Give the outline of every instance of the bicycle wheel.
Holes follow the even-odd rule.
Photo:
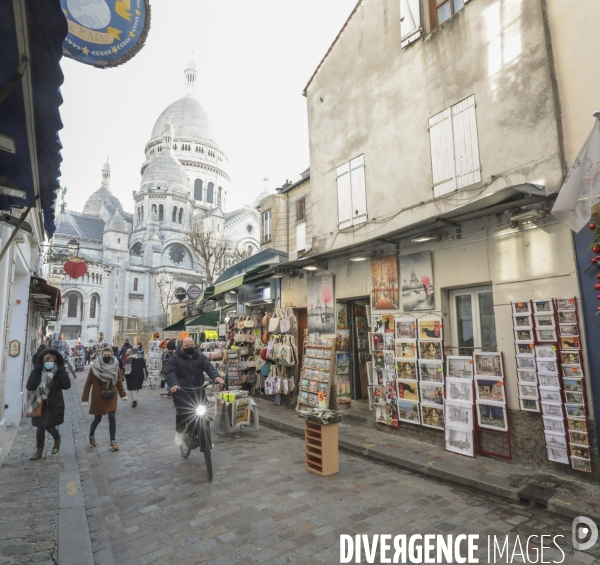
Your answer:
[[[192,446],[191,439],[189,438],[187,430],[183,432],[183,441],[180,447],[180,451],[182,456],[187,459],[189,456],[192,450]]]
[[[209,481],[212,481],[213,475],[211,455],[211,440],[210,436],[209,425],[207,421],[203,420],[201,425],[202,427],[202,435],[204,447],[204,454],[205,460]]]

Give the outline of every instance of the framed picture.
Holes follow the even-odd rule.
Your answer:
[[[374,404],[386,404],[385,399],[385,386],[381,385],[374,385],[373,389],[374,399]]]
[[[400,399],[399,398],[397,407],[398,411],[398,417],[399,421],[401,421],[415,424],[420,425],[420,417],[419,404],[416,402],[412,402]]]
[[[535,323],[536,327],[541,328],[553,328],[555,325],[555,320],[553,315],[549,315],[545,314],[539,315],[534,315]]]
[[[585,446],[581,446],[572,444],[570,446],[571,454],[572,456],[577,457],[584,459],[590,459],[590,456],[589,447]]]
[[[487,353],[483,352],[474,353],[474,371],[476,376],[491,377],[498,377],[503,378],[503,371],[501,354],[497,352],[493,352]]]
[[[577,419],[586,419],[586,414],[585,405],[583,404],[565,403],[565,411],[568,418]]]
[[[523,329],[519,328],[514,330],[515,342],[529,343],[535,340],[534,331],[533,329]]]
[[[561,418],[551,417],[547,416],[543,416],[544,429],[548,431],[552,431],[562,433],[564,434],[565,432],[564,420]]]
[[[440,383],[430,382],[421,382],[419,384],[422,404],[426,404],[439,406],[443,406],[444,402],[444,385]]]
[[[448,401],[457,401],[466,402],[472,404],[473,402],[473,385],[472,381],[464,379],[452,379],[448,378],[446,381],[447,386],[446,397]]]
[[[476,388],[477,400],[492,403],[505,404],[506,400],[503,380],[498,378],[483,379],[478,377],[476,380]],[[537,398],[537,394],[535,397],[529,397],[533,398]],[[537,392],[537,386],[535,386],[536,390]]]
[[[521,398],[538,399],[538,387],[534,385],[533,386],[529,385],[519,385],[519,395]]]
[[[525,330],[533,328],[532,315],[518,315],[513,317],[513,327],[516,329],[523,329]]]
[[[446,426],[445,431],[445,447],[447,451],[452,452],[469,457],[475,457],[474,450],[473,431],[462,428],[458,428]]]
[[[398,274],[398,268],[397,255],[388,255],[390,256],[371,258],[371,303],[373,310],[389,310],[398,309],[400,304],[399,297]]]
[[[351,401],[351,389],[350,380],[344,381],[336,381],[336,400],[337,404],[349,404]],[[324,386],[327,387],[327,385]]]
[[[445,421],[447,426],[456,427],[464,429],[472,430],[474,426],[473,411],[473,404],[457,401],[452,401],[446,400],[445,405]]]
[[[563,414],[562,405],[560,402],[541,402],[542,414],[546,416],[549,416],[557,418],[563,418]]]
[[[442,326],[442,317],[428,317],[418,318],[418,339],[425,340],[443,339]]]
[[[556,390],[560,390],[560,384],[559,377],[555,375],[538,374],[538,382],[541,387],[550,388]]]
[[[348,330],[348,318],[347,305],[338,303],[336,305],[336,330]]]
[[[512,309],[514,315],[525,314],[531,314],[531,306],[529,301],[517,301],[512,303]]]
[[[386,382],[387,378],[386,372],[384,368],[375,367],[374,372],[374,384],[377,385],[384,386],[388,383]]]
[[[443,356],[442,341],[427,341],[421,340],[418,342],[419,346],[419,358],[427,360],[443,360]]]
[[[537,377],[537,373],[533,370],[517,370],[518,379],[518,383],[523,384],[537,384],[538,380]]]
[[[335,334],[335,309],[334,294],[333,275],[330,273],[309,277],[307,284],[307,304],[308,330],[309,334]]]
[[[563,323],[576,324],[578,321],[577,317],[577,313],[574,311],[559,311],[558,314],[558,319],[559,323]]]
[[[526,411],[535,412],[539,413],[540,411],[539,401],[536,399],[531,399],[519,398],[520,406],[521,410]]]
[[[436,361],[420,360],[418,361],[420,380],[424,382],[443,383],[444,379],[443,366],[443,361]]]
[[[571,349],[578,350],[581,346],[580,340],[578,336],[571,336],[567,337],[560,337],[560,344],[561,350],[566,350]]]
[[[577,457],[571,457],[572,468],[575,470],[590,473],[592,472],[591,461],[586,459],[582,459]]]
[[[396,405],[398,396],[398,392],[395,384],[389,384],[385,386],[385,398],[386,404],[391,405]]]
[[[376,404],[375,407],[376,423],[385,424],[387,424],[387,409],[388,407],[384,405]]]
[[[537,359],[536,364],[538,372],[551,375],[558,375],[558,364],[556,360],[543,360]]]
[[[381,351],[373,351],[372,353],[372,357],[374,364],[375,368],[383,368],[385,367],[385,363],[383,353],[385,352]]]
[[[483,428],[499,431],[508,431],[508,424],[506,408],[502,406],[483,403],[477,403],[477,411],[479,426]]]
[[[395,341],[395,353],[396,359],[412,359],[416,360],[418,356],[417,344],[417,340],[397,339]]]
[[[523,369],[536,370],[536,363],[535,359],[530,355],[523,356],[517,355],[516,359],[517,369]]]
[[[384,351],[384,340],[383,333],[378,332],[369,333],[370,347],[372,352],[377,351]]]
[[[565,402],[569,404],[581,404],[581,405],[585,404],[584,396],[584,392],[567,391],[565,388]]]
[[[417,322],[416,318],[409,316],[401,316],[395,318],[395,337],[398,339],[417,339]]]
[[[398,379],[407,380],[418,381],[417,361],[410,361],[396,360],[396,372]]]
[[[428,427],[438,429],[444,429],[444,407],[439,406],[420,405],[421,413],[421,419],[423,427]]]
[[[535,355],[537,359],[556,359],[557,355],[557,348],[552,345],[537,345],[534,347],[535,351]]]
[[[564,311],[572,311],[576,310],[576,302],[574,296],[569,298],[560,298],[556,300],[557,305],[557,309],[559,312]]]
[[[579,328],[577,323],[559,323],[559,335],[562,337],[579,336]]]
[[[537,341],[542,342],[556,342],[557,340],[556,329],[536,329],[536,333]]]
[[[567,428],[570,430],[575,431],[588,432],[587,422],[586,420],[582,420],[567,418]]]
[[[563,378],[563,384],[565,392],[572,392],[583,393],[584,391],[583,378]]]
[[[566,449],[560,449],[548,446],[546,448],[547,452],[547,456],[548,460],[559,463],[564,464],[569,464],[569,460],[568,455]]]
[[[516,343],[515,346],[517,356],[524,356],[535,357],[534,342],[528,343]]]
[[[583,377],[583,373],[581,365],[567,365],[563,364],[562,367],[563,375],[565,378],[570,377]]]
[[[400,256],[400,272],[402,275],[402,305],[405,312],[432,310],[435,308],[435,303],[433,273],[431,255],[431,251],[425,251],[412,254]]]
[[[569,430],[568,432],[569,438],[569,442],[572,443],[585,446],[590,446],[588,433],[584,432],[573,431]]]
[[[418,382],[414,381],[405,381],[397,380],[398,394],[398,398],[403,400],[407,400],[417,402],[419,401]]]
[[[384,328],[383,317],[380,315],[375,315],[371,316],[371,331],[374,333],[384,333]]]
[[[561,365],[574,365],[581,366],[581,360],[579,351],[571,351],[560,351]]]
[[[383,354],[384,361],[384,365],[387,370],[390,370],[395,372],[395,362],[394,351],[384,351]]]
[[[383,330],[385,334],[392,334],[393,337],[395,333],[395,320],[393,314],[382,314],[381,317],[383,324]]]
[[[546,314],[554,312],[552,301],[551,299],[539,299],[532,301],[533,305],[533,309],[535,313],[541,313]]]
[[[447,375],[449,378],[462,379],[473,379],[473,358],[466,356],[447,356]]]
[[[540,400],[543,402],[558,403],[562,402],[561,394],[560,390],[557,390],[553,388],[541,387],[540,386],[539,391]]]
[[[387,351],[393,352],[394,350],[395,339],[393,333],[385,333],[383,334],[384,342],[384,350]]]
[[[345,375],[349,373],[349,353],[342,353],[338,352],[336,355],[336,375]]]
[[[567,449],[568,447],[567,441],[565,435],[561,433],[546,431],[544,431],[546,445],[552,447],[562,449]]]

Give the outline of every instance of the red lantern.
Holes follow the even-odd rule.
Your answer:
[[[595,290],[600,291],[600,283],[598,283],[594,286]]]
[[[594,223],[590,223],[589,225],[589,229],[592,230],[596,230],[596,224]]]
[[[597,254],[600,253],[600,246],[596,245],[593,248],[592,246],[592,251]]]
[[[69,261],[63,265],[64,270],[67,275],[74,279],[80,278],[86,274],[88,270],[87,266],[84,261],[78,262],[73,261]]]

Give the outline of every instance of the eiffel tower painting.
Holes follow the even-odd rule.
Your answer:
[[[308,327],[309,333],[330,334],[335,334],[335,311],[333,285],[333,277],[331,274],[314,276],[308,279]]]

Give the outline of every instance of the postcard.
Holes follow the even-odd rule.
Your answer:
[[[588,433],[584,432],[573,431],[569,430],[568,432],[569,438],[569,442],[575,444],[586,446],[590,446]]]
[[[542,402],[559,403],[562,401],[561,394],[560,390],[556,390],[555,388],[539,387],[539,397]]]
[[[514,315],[523,314],[527,314],[531,313],[531,306],[529,301],[520,301],[516,302],[512,302],[512,306],[513,312]]]
[[[550,299],[546,299],[542,300],[533,300],[533,309],[535,313],[553,313],[554,310],[552,300]]]
[[[410,340],[402,338],[403,339],[395,339],[395,355],[397,359],[417,359],[417,340]]]
[[[577,419],[585,419],[586,415],[585,404],[573,404],[565,403],[565,411],[568,418]]]
[[[528,355],[526,356],[521,356],[517,355],[516,357],[517,369],[525,369],[536,370],[536,363],[535,359]]]
[[[422,382],[419,384],[421,395],[421,401],[423,404],[436,405],[443,406],[444,402],[444,388],[443,384],[431,382]],[[466,381],[460,381],[464,383]]]
[[[540,386],[557,390],[560,390],[560,384],[559,377],[555,375],[538,374],[538,381]]]
[[[384,347],[384,342],[383,333],[377,333],[369,333],[370,345],[372,352],[377,351],[383,351]]]
[[[506,410],[504,406],[495,405],[483,403],[477,403],[477,411],[479,426],[483,428],[491,429],[499,431],[508,431],[508,422]]]
[[[584,392],[568,391],[565,388],[565,402],[573,404],[585,404],[584,397]]]
[[[536,327],[541,328],[553,328],[555,325],[555,320],[553,315],[540,315],[536,314],[534,317]]]
[[[530,314],[525,316],[513,316],[513,325],[515,329],[533,329],[532,317]]]
[[[579,328],[577,323],[559,323],[559,335],[567,337],[568,336],[579,336]]]
[[[539,329],[539,328],[535,330],[538,343],[539,342],[557,342],[557,335],[555,329]]]
[[[395,384],[390,384],[385,386],[385,398],[386,404],[392,405],[396,405],[397,400],[398,396],[397,390]]]
[[[581,360],[579,351],[570,351],[561,351],[560,355],[561,359],[561,363],[564,367],[566,365],[572,365],[581,366]]]
[[[578,322],[577,315],[578,314],[574,311],[559,311],[558,314],[558,319],[559,323],[567,323],[574,324]]]
[[[557,360],[543,360],[537,359],[536,362],[538,372],[550,375],[558,375],[558,364]]]
[[[576,301],[574,297],[568,298],[561,298],[557,299],[557,309],[559,312],[566,311],[572,311],[576,310]]]
[[[476,380],[477,401],[482,401],[501,404],[504,405],[506,401],[504,387],[504,383],[502,379],[496,378],[483,379],[478,377]],[[521,396],[532,398],[538,398],[536,393],[536,396],[523,395]],[[531,387],[527,385],[522,385],[529,389]],[[537,385],[532,388],[535,388],[537,393]]]
[[[564,419],[560,418],[545,416],[543,416],[544,428],[545,430],[550,431],[565,433]]]
[[[445,444],[446,450],[466,456],[470,457],[474,457],[474,440],[472,431],[460,428],[450,427],[445,427]]]
[[[442,341],[429,341],[419,340],[419,358],[429,360],[443,360]]]
[[[535,357],[535,352],[534,348],[535,344],[533,341],[529,343],[515,343],[516,356],[524,356]]]
[[[442,317],[432,317],[428,316],[418,319],[418,335],[420,340],[428,340],[441,339],[443,338],[442,327]]]
[[[569,461],[568,454],[566,449],[560,449],[548,446],[546,448],[547,452],[547,456],[548,460],[559,463],[568,465]]]
[[[548,402],[541,402],[542,412],[543,415],[548,416],[559,418],[562,418],[563,416],[562,404],[559,402],[550,403]]]
[[[535,412],[540,413],[539,401],[536,399],[531,399],[519,398],[521,410],[526,411]]]
[[[421,405],[421,420],[423,426],[428,427],[439,429],[444,429],[444,408],[440,406]]]
[[[538,388],[536,385],[530,386],[532,385],[519,385],[519,395],[521,398],[538,399]]]
[[[590,460],[583,459],[576,457],[571,457],[572,468],[575,470],[590,473],[592,472],[591,464]]]
[[[420,417],[419,404],[416,402],[412,402],[404,400],[399,399],[397,409],[398,407],[398,419],[401,421],[416,424],[420,424]]]
[[[557,356],[556,347],[551,345],[536,345],[534,349],[535,349],[535,355],[537,359],[556,359]]]
[[[409,380],[418,380],[417,361],[406,361],[396,360],[396,371],[398,379]]]
[[[452,378],[469,379],[473,379],[473,358],[469,356],[447,356],[447,369],[448,377]]]
[[[533,329],[514,329],[515,342],[529,343],[535,340],[534,331]]]
[[[567,449],[568,446],[565,434],[556,432],[544,431],[546,445],[552,447],[562,449]]]
[[[376,385],[373,387],[374,397],[374,403],[377,404],[385,404],[385,387],[380,385]]]
[[[373,351],[372,353],[372,357],[374,364],[375,368],[384,368],[385,366],[383,351]]]
[[[395,335],[396,339],[417,339],[417,322],[416,318],[408,316],[403,316],[395,318]]]
[[[574,431],[589,432],[586,420],[582,420],[567,418],[567,429]]]
[[[517,370],[518,380],[519,383],[528,384],[537,384],[537,374],[535,370],[524,370],[520,369]]]
[[[418,402],[419,400],[418,387],[418,383],[415,381],[405,381],[397,380],[398,394],[398,398],[400,399],[413,401]]]
[[[561,350],[566,350],[571,349],[578,350],[581,346],[579,337],[575,336],[571,336],[567,337],[560,337],[560,344]]]
[[[474,354],[475,376],[494,377],[498,377],[503,378],[503,372],[501,354],[496,352],[490,353],[479,352]]]
[[[571,444],[570,447],[572,457],[578,457],[584,459],[590,459],[590,448],[586,446],[582,446]]]
[[[443,383],[444,379],[443,366],[443,361],[437,361],[419,360],[418,365],[419,366],[420,380],[424,382],[432,382]]]
[[[584,391],[583,378],[563,378],[563,384],[565,392],[576,392],[583,393]]]
[[[457,427],[472,430],[474,425],[473,414],[473,405],[469,403],[457,401],[452,401],[446,400],[445,405],[445,421],[447,426]]]

